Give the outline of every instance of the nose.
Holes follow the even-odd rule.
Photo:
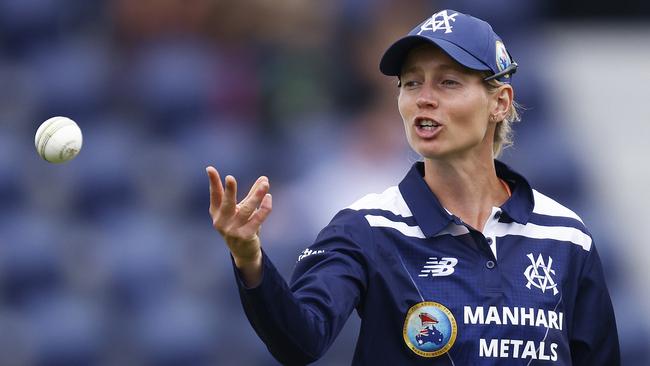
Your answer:
[[[420,92],[416,100],[416,103],[419,108],[438,108],[438,100],[434,90],[430,87],[425,85],[420,90]]]

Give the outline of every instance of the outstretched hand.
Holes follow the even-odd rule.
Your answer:
[[[233,257],[236,266],[242,273],[248,286],[256,284],[261,276],[261,244],[259,236],[260,227],[272,210],[272,196],[268,193],[269,189],[268,177],[260,176],[250,189],[248,194],[241,202],[237,204],[237,182],[233,176],[225,176],[225,191],[217,170],[210,165],[206,170],[210,184],[210,206],[209,210],[212,220],[213,227],[222,235]]]

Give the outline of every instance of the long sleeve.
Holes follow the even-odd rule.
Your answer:
[[[254,329],[276,359],[285,365],[303,365],[317,360],[330,346],[340,331],[353,309],[359,305],[367,283],[366,260],[358,243],[368,231],[355,225],[332,223],[320,233],[315,243],[301,254],[294,270],[290,287],[284,280],[266,254],[263,252],[263,275],[261,283],[256,288],[246,288],[235,268],[241,300],[246,314]]]
[[[586,261],[578,286],[574,315],[570,337],[571,358],[574,366],[588,365],[593,366],[601,365],[614,366],[620,365],[620,354],[617,330],[612,304],[606,285],[599,256],[594,245]]]

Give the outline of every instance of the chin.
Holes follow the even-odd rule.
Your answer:
[[[414,149],[417,153],[425,159],[431,160],[435,160],[456,159],[463,156],[467,156],[469,150],[459,149],[443,149],[438,147],[434,148],[430,147]]]
[[[483,141],[465,143],[454,146],[450,146],[450,144],[442,144],[441,141],[424,141],[420,140],[411,145],[412,149],[421,156],[426,159],[437,160],[464,157],[478,155],[482,155],[480,152],[484,150]],[[488,150],[491,152],[491,144]]]
[[[439,159],[444,158],[444,157],[449,155],[449,152],[445,152],[445,151],[440,149],[427,147],[428,148],[414,148],[413,150],[421,156],[426,159]]]
[[[411,148],[411,149],[421,156],[426,158],[430,157],[432,158],[440,156],[445,154],[445,148],[441,145],[440,141],[424,141],[416,138],[408,142]]]

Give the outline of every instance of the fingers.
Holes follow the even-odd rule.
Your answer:
[[[225,190],[222,203],[221,204],[220,211],[221,215],[225,217],[229,217],[233,216],[236,212],[236,208],[237,202],[236,203],[237,187],[237,183],[234,177],[228,174],[225,179]]]
[[[209,166],[205,169],[209,179],[210,197],[210,206],[209,211],[212,215],[219,208],[224,195],[223,188],[218,171],[212,166]]]
[[[260,227],[272,211],[272,194],[266,193],[263,197],[258,209],[251,215],[249,221],[241,228],[246,231],[258,232]]]
[[[259,177],[253,185],[245,198],[237,205],[237,181],[233,176],[229,175],[225,177],[225,183],[222,185],[218,171],[212,166],[205,168],[209,178],[210,186],[210,213],[212,217],[214,226],[220,231],[225,230],[229,227],[233,229],[243,228],[245,226],[250,226],[254,233],[258,231],[261,224],[267,217],[271,209],[271,196],[267,194],[270,188],[268,178],[264,176]],[[254,223],[249,222],[254,215]],[[243,231],[249,232],[248,228]]]
[[[269,190],[268,178],[264,177],[260,177],[256,183],[251,190],[249,194],[239,205],[239,209],[237,213],[237,221],[239,225],[244,225],[262,202]]]
[[[268,178],[265,176],[260,176],[253,185],[249,191],[247,195],[242,201],[242,203],[249,199],[251,197],[258,187],[262,182],[267,182],[268,184]]]

